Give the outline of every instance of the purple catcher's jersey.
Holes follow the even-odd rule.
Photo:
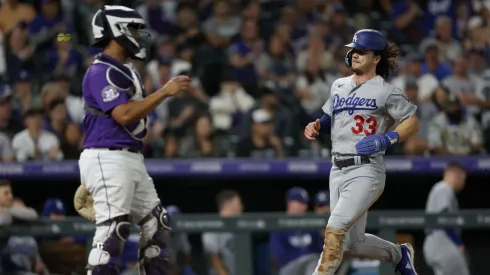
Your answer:
[[[96,58],[94,62],[88,69],[83,80],[83,98],[85,106],[85,115],[83,123],[85,135],[84,144],[83,148],[126,148],[131,150],[138,151],[142,149],[142,143],[141,139],[147,134],[147,126],[148,118],[143,119],[136,123],[125,127],[117,123],[111,116],[111,111],[116,107],[121,104],[136,100],[142,100],[145,96],[145,91],[140,76],[130,65],[122,64],[116,60],[104,54],[100,54]]]

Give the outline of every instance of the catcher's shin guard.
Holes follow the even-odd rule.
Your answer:
[[[119,271],[118,267],[119,263],[119,258],[126,240],[130,236],[131,226],[129,215],[123,215],[105,222],[97,224],[95,239],[97,242],[91,250],[88,258],[87,275],[118,275]],[[105,240],[98,235],[105,234]]]
[[[169,217],[166,210],[160,205],[158,205],[139,223],[142,233],[142,238],[140,242],[139,257],[139,275],[168,275],[170,260],[166,250],[170,239],[170,234],[171,226]]]

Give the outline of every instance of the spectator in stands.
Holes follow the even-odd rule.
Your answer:
[[[12,80],[14,93],[15,97],[15,108],[21,112],[28,110],[35,102],[35,95],[33,95],[32,79],[30,73],[26,70],[22,70]]]
[[[314,212],[321,215],[325,214],[329,214],[331,209],[330,206],[330,195],[329,190],[323,190],[325,191],[320,191],[315,195],[314,200]]]
[[[251,135],[244,138],[240,141],[237,147],[237,157],[246,157],[258,159],[265,159],[280,158],[284,156],[284,152],[283,145],[278,137],[274,135],[271,116],[265,109],[258,109],[252,112],[252,122]]]
[[[278,274],[294,274],[303,275],[312,274],[316,268],[319,256],[321,252],[320,246],[323,242],[321,235],[318,231],[300,230],[292,231],[274,231],[270,233],[269,243],[273,261],[279,270]],[[308,211],[309,196],[306,190],[299,187],[294,187],[287,191],[286,198],[286,215],[303,215]]]
[[[229,61],[234,72],[236,79],[249,94],[256,97],[258,92],[258,78],[255,67],[255,60],[262,54],[263,48],[263,44],[261,40],[258,36],[258,27],[255,21],[250,20],[243,23],[239,39],[231,45],[228,51]]]
[[[480,112],[479,108],[473,105],[473,99],[476,98],[477,87],[481,86],[482,79],[474,75],[468,73],[467,62],[465,58],[461,57],[456,57],[452,62],[452,74],[444,79],[441,84],[448,88],[450,92],[460,97],[461,103],[466,106],[469,112],[474,115]]]
[[[57,137],[53,134],[42,129],[43,123],[41,110],[36,109],[30,109],[24,113],[24,124],[27,128],[15,135],[12,140],[12,146],[15,152],[17,161],[39,160],[48,161],[58,161],[63,159],[63,153],[60,149],[60,143]]]
[[[19,24],[18,26],[12,29],[8,42],[6,54],[7,65],[9,69],[7,73],[10,79],[15,79],[21,72],[25,70],[32,71],[35,67],[33,61],[34,54],[36,50],[36,46],[29,42],[29,33],[26,24]]]
[[[219,93],[211,98],[209,106],[214,129],[219,132],[223,133],[227,133],[232,130],[240,124],[244,116],[253,106],[255,102],[251,95],[247,94],[236,79],[235,74],[226,69],[221,78],[221,88]]]
[[[468,52],[468,60],[467,58],[468,66],[468,72],[473,75],[483,78],[485,73],[487,70],[486,62],[485,57],[485,50],[482,48],[472,47]]]
[[[0,163],[6,162],[10,162],[15,160],[15,154],[11,146],[11,142],[8,136],[0,131]]]
[[[20,22],[28,22],[32,20],[36,16],[36,12],[31,4],[24,3],[18,0],[8,0],[3,2],[0,8],[0,32],[5,34],[9,34]]]
[[[429,146],[434,154],[441,155],[461,155],[476,154],[480,153],[483,146],[483,140],[481,127],[473,116],[467,114],[461,105],[456,95],[452,94],[449,90],[441,87],[436,92],[435,96],[443,111],[430,121],[429,130]]]
[[[331,87],[333,83],[336,79],[349,76],[353,74],[352,70],[348,68],[345,64],[345,57],[348,50],[348,48],[344,47],[342,47],[335,51],[334,57],[335,67],[331,71],[327,73],[326,78],[328,87],[331,88]]]
[[[50,104],[48,116],[48,123],[45,129],[55,134],[60,142],[60,148],[63,153],[65,159],[78,159],[81,151],[80,149],[82,144],[83,136],[80,128],[77,124],[72,122],[68,119],[67,112],[67,108],[65,102],[60,99],[54,101]]]
[[[308,39],[308,44],[305,50],[299,52],[296,58],[296,69],[301,73],[306,71],[310,60],[317,60],[320,71],[327,71],[333,67],[334,67],[334,63],[332,54],[330,52],[326,51],[324,42],[321,36],[315,33],[311,33]]]
[[[428,30],[425,28],[422,20],[423,12],[416,0],[397,0],[392,3],[391,8],[391,19],[395,26],[401,33],[396,37],[404,43],[415,44],[419,43],[424,37],[427,33]]]
[[[166,128],[163,132],[162,136],[163,138],[163,142],[164,146],[163,151],[163,157],[167,159],[177,158],[181,156],[178,155],[179,151],[180,139],[179,137],[172,128]]]
[[[278,89],[280,89],[283,97],[291,97],[293,86],[296,80],[295,60],[287,53],[285,45],[278,36],[274,36],[269,40],[268,51],[260,56],[257,61],[256,66],[259,75],[265,83],[269,83]]]
[[[203,25],[203,29],[209,43],[214,47],[219,48],[223,48],[227,47],[231,39],[239,32],[241,24],[240,18],[231,15],[231,10],[230,3],[226,0],[218,0],[214,2],[213,13],[212,17],[205,21]]]
[[[80,2],[76,2],[76,9],[74,9],[74,21],[80,23],[76,25],[77,31],[80,35],[79,36],[79,41],[86,45],[91,45],[95,42],[94,37],[92,33],[92,19],[96,12],[101,9],[105,1],[103,0],[85,0]]]
[[[179,96],[172,97],[168,104],[168,110],[169,126],[179,135],[183,135],[191,132],[195,123],[197,119],[201,114],[206,113],[208,109],[208,105],[207,98],[201,96],[201,92],[198,88],[192,85],[190,91],[187,93],[177,95]]]
[[[72,32],[71,30],[66,22],[64,22],[61,11],[59,1],[53,0],[41,0],[41,12],[31,21],[30,21],[28,26],[32,41],[41,48],[46,49],[52,45],[58,34],[63,33],[63,34]]]
[[[406,88],[406,83],[408,78],[415,78],[418,88],[418,94],[419,98],[418,101],[430,101],[432,97],[432,92],[439,86],[439,82],[433,75],[428,73],[422,75],[422,67],[423,57],[417,53],[413,53],[406,56],[404,60],[406,65],[401,69],[401,74],[394,78],[391,82],[395,87],[405,90]]]
[[[76,75],[82,67],[83,63],[83,58],[80,52],[77,51],[72,45],[71,39],[67,41],[64,39],[60,39],[60,37],[56,37],[54,43],[54,48],[49,51],[46,62],[45,67],[45,72],[49,72],[49,76],[58,76],[60,75],[72,77]]]
[[[171,76],[171,72],[173,60],[172,58],[164,57],[157,58],[158,66],[154,78],[152,74],[147,75],[146,79],[147,83],[145,85],[146,92],[150,94],[162,87],[170,80]]]
[[[209,258],[209,275],[229,275],[236,274],[235,269],[235,255],[234,236],[232,233],[204,232],[202,236],[203,249]],[[241,214],[243,210],[243,204],[240,196],[235,190],[221,190],[218,194],[216,199],[220,217],[233,217]]]
[[[194,126],[193,135],[184,137],[180,143],[179,149],[180,151],[179,155],[183,157],[190,158],[205,158],[210,157],[214,158],[219,157],[225,157],[226,155],[223,149],[222,143],[220,138],[213,133],[212,126],[211,118],[207,115],[203,115],[198,118]]]
[[[242,8],[242,21],[250,21],[254,22],[258,32],[258,36],[262,38],[268,36],[268,34],[272,32],[272,27],[261,15],[262,10],[260,1],[256,0],[252,0],[248,1],[244,1]]]
[[[422,73],[424,74],[428,73],[432,74],[440,81],[452,74],[450,66],[445,63],[442,63],[439,59],[439,50],[437,42],[435,39],[430,38],[423,41],[420,46],[420,52],[424,54],[424,62],[422,66]]]
[[[244,122],[242,126],[243,131],[242,134],[243,136],[249,135],[252,123],[253,123],[252,114],[255,110],[260,109],[267,111],[272,120],[275,135],[282,139],[289,138],[291,135],[293,127],[292,122],[290,118],[292,115],[289,109],[285,105],[280,103],[281,95],[276,90],[268,87],[264,86],[260,88],[259,93],[260,97],[258,102],[255,107],[251,109]]]
[[[445,15],[440,15],[435,20],[435,38],[437,39],[439,51],[439,59],[441,62],[448,63],[459,57],[463,54],[462,48],[460,42],[454,39],[453,28],[453,23],[450,17]]]
[[[141,5],[137,7],[136,11],[140,14],[148,25],[148,29],[153,37],[166,36],[170,35],[172,25],[175,20],[175,13],[177,6],[177,2],[171,1],[145,0]]]
[[[53,78],[52,81],[54,85],[53,89],[55,90],[52,95],[53,99],[51,100],[47,100],[45,107],[49,107],[51,101],[58,98],[64,100],[66,107],[69,120],[79,125],[83,124],[84,110],[84,106],[83,99],[79,96],[70,93],[72,85],[74,79],[66,75],[60,75]]]
[[[192,52],[193,57],[201,44],[202,45],[205,40],[204,34],[201,31],[195,10],[188,5],[182,4],[184,5],[180,5],[177,11],[177,20],[176,24],[173,28],[172,32],[172,36],[175,37],[175,44],[177,48],[189,48]]]
[[[425,101],[421,101],[419,95],[419,86],[416,79],[410,77],[406,79],[405,93],[409,101],[410,101],[417,106],[416,114],[420,121],[419,131],[417,135],[411,138],[400,144],[400,149],[398,153],[402,154],[413,155],[421,155],[425,153],[428,149],[429,125],[430,120],[437,115],[439,111],[433,103]]]
[[[301,106],[301,110],[304,115],[301,121],[301,125],[306,125],[308,122],[321,116],[321,108],[329,98],[330,94],[330,88],[327,83],[325,71],[321,69],[319,62],[320,60],[310,57],[307,61],[305,72],[298,77],[296,84],[296,96]]]
[[[11,138],[23,129],[22,118],[21,114],[17,110],[13,109],[12,102],[13,99],[11,87],[8,85],[0,84],[0,132],[1,132],[7,135],[7,137]]]
[[[329,20],[331,29],[336,31],[331,34],[334,36],[334,40],[345,42],[350,41],[356,31],[353,26],[350,19],[346,9],[345,8],[342,3],[336,3],[331,6],[332,9],[331,18],[323,18]]]

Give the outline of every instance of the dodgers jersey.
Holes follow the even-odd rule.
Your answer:
[[[147,126],[148,118],[143,119],[136,123],[125,127],[116,122],[111,116],[111,111],[117,106],[128,102],[132,100],[142,100],[145,96],[145,91],[139,74],[129,64],[122,64],[118,61],[104,54],[99,54],[93,63],[88,69],[84,77],[82,85],[85,114],[83,122],[84,134],[85,132],[84,148],[125,148],[137,151],[141,150],[143,145],[141,140],[147,133]]]
[[[395,87],[384,80],[381,76],[377,76],[367,81],[356,86],[354,79],[354,75],[340,78],[333,82],[331,89],[330,97],[322,108],[325,113],[331,116],[331,127],[332,155],[357,155],[355,146],[361,140],[368,135],[379,134],[384,134],[397,123],[413,116],[417,109],[416,105],[412,104],[404,94],[401,89]],[[380,152],[373,156],[378,156],[384,154],[384,152]]]

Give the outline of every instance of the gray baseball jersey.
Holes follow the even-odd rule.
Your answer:
[[[366,136],[374,134],[385,134],[397,121],[401,121],[414,115],[416,111],[417,107],[409,101],[400,89],[393,86],[387,82],[382,77],[377,76],[363,83],[356,86],[352,76],[337,79],[332,85],[330,98],[322,108],[324,112],[332,117],[332,155],[357,155],[355,145]],[[381,151],[378,155],[384,154]]]
[[[465,256],[459,251],[457,246],[451,238],[451,235],[458,235],[452,238],[459,238],[460,232],[456,230],[432,229],[428,229],[423,248],[424,257],[429,266],[431,266],[436,275],[469,275],[470,273]],[[426,213],[457,213],[459,210],[459,205],[453,189],[448,185],[441,181],[433,186],[429,194],[426,206]]]
[[[217,254],[220,258],[228,272],[229,275],[235,274],[234,234],[230,233],[226,233],[208,232],[207,233],[203,233],[202,238],[204,251],[209,254]],[[216,272],[210,266],[210,274],[216,274]]]
[[[332,146],[332,155],[336,158],[348,158],[357,155],[356,144],[365,137],[374,134],[384,134],[393,127],[395,123],[411,117],[415,114],[417,107],[408,100],[401,90],[386,82],[382,77],[378,76],[356,86],[353,76],[337,79],[332,85],[330,98],[323,107],[323,111],[331,116],[332,126],[331,130]],[[383,192],[386,178],[384,165],[380,156],[385,152],[379,152],[371,157],[371,163],[362,165],[356,165],[340,169],[333,164],[329,180],[332,212],[326,227],[348,231],[344,244],[344,252],[350,252],[358,256],[382,260],[397,264],[401,258],[401,249],[395,244],[384,240],[370,234],[365,233],[367,218],[367,211]],[[333,268],[329,270],[324,274],[333,274],[341,262],[332,263]],[[318,275],[317,271],[312,275]]]

